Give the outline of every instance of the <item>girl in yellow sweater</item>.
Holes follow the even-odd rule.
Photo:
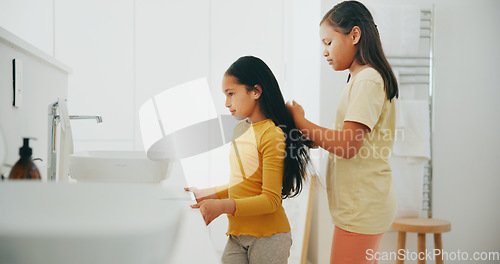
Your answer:
[[[249,56],[240,58],[230,66],[223,77],[222,90],[226,97],[225,104],[233,116],[240,120],[246,119],[235,128],[229,157],[230,163],[230,178],[228,184],[207,189],[185,188],[194,193],[197,203],[192,208],[199,208],[207,225],[221,214],[227,214],[229,225],[227,234],[229,238],[222,257],[222,263],[287,263],[292,242],[289,223],[282,204],[282,199],[297,195],[301,190],[309,158],[307,145],[309,141],[304,141],[301,133],[295,126],[293,119],[285,104],[276,79],[269,67],[259,58]]]

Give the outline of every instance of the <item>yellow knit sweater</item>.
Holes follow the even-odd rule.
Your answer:
[[[281,196],[283,173],[283,165],[285,154],[285,137],[283,131],[273,123],[270,118],[256,123],[250,124],[245,121],[241,123],[235,128],[234,135],[235,140],[231,143],[230,160],[230,177],[229,184],[216,187],[216,194],[219,199],[233,199],[237,208],[234,215],[228,215],[229,225],[227,235],[250,235],[258,237],[269,236],[273,234],[290,231],[290,226],[282,204]]]

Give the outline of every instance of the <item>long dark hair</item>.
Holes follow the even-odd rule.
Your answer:
[[[261,59],[251,56],[244,56],[235,61],[227,70],[225,74],[236,78],[239,84],[245,85],[248,91],[254,90],[256,85],[260,86],[262,90],[261,96],[259,98],[259,104],[265,116],[273,121],[275,125],[281,128],[285,135],[285,150],[284,167],[283,184],[281,196],[284,199],[298,195],[301,191],[303,186],[303,181],[306,177],[307,171],[307,164],[310,162],[309,151],[308,147],[313,143],[306,139],[296,127],[292,116],[286,106],[277,81],[271,70]]]
[[[398,84],[391,67],[386,58],[383,51],[378,31],[376,25],[370,12],[362,3],[355,1],[345,1],[336,5],[329,11],[325,15],[319,24],[326,22],[337,31],[346,35],[350,33],[354,26],[358,26],[361,31],[361,36],[358,44],[358,50],[355,56],[356,61],[362,65],[368,65],[374,68],[382,77],[384,81],[384,86],[388,100],[399,97]]]

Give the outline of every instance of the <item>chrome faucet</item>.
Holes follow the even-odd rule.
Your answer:
[[[59,108],[59,101],[49,105],[49,120],[48,118],[49,124],[49,147],[47,160],[47,181],[56,181],[57,152],[56,151],[56,137],[57,125],[60,121]],[[102,116],[90,116],[70,115],[68,119],[96,119],[97,123],[102,123]]]
[[[102,121],[102,117],[100,116],[86,116],[74,115],[70,115],[69,118],[72,119],[96,119],[97,123],[101,123]],[[56,117],[59,118],[59,116]]]

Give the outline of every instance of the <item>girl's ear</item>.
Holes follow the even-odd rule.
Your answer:
[[[253,93],[254,99],[259,99],[262,93],[262,87],[261,89],[260,85],[255,85],[254,88]]]
[[[358,44],[361,36],[361,32],[362,33],[359,27],[358,26],[354,26],[351,31],[352,41],[353,39],[353,45],[354,45]]]

